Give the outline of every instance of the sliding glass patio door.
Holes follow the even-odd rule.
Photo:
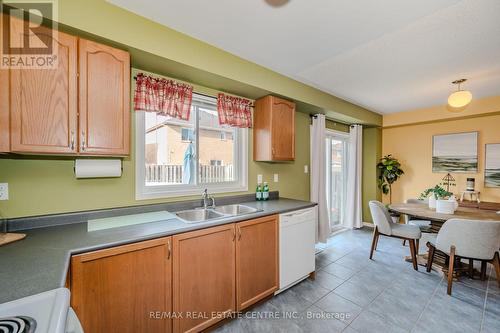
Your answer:
[[[326,189],[326,194],[329,217],[330,225],[332,230],[342,227],[345,209],[345,203],[347,184],[347,158],[348,140],[349,138],[348,133],[326,130],[326,180],[327,184]]]

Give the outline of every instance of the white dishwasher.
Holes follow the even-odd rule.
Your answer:
[[[279,289],[276,294],[281,292],[308,277],[311,272],[315,271],[315,235],[317,215],[317,206],[314,207],[285,213],[280,215],[280,231],[279,235],[280,259],[280,272],[279,270],[280,280]]]

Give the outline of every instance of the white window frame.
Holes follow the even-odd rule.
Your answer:
[[[236,181],[231,182],[211,183],[190,184],[160,185],[146,186],[145,181],[145,111],[135,111],[135,158],[136,200],[141,200],[189,196],[201,194],[204,189],[208,189],[209,193],[218,193],[239,192],[248,191],[248,129],[244,128],[237,129],[234,139],[234,169]],[[194,134],[196,138],[196,164],[195,178],[197,183],[199,164],[198,156],[199,146],[198,119],[195,119],[195,125]],[[195,95],[201,100],[209,101],[213,103],[214,98],[205,97],[201,95]],[[192,116],[196,115],[192,112]]]
[[[349,171],[347,163],[348,163],[348,155],[349,137],[349,133],[330,129],[325,130],[326,137],[330,140],[333,138],[337,138],[341,139],[345,141],[346,145],[345,157],[342,162],[342,167],[344,174],[343,191],[345,196],[347,192],[347,175]],[[329,206],[330,202],[330,194],[331,188],[329,188],[331,185],[331,171],[329,170],[331,161],[327,158],[326,162],[327,164],[326,170],[327,170],[326,180],[327,184],[327,191],[326,195],[327,199],[327,205]],[[342,215],[341,219],[338,224],[330,225],[332,233],[339,230],[343,228],[343,218],[345,214],[345,201],[342,210]],[[327,156],[331,157],[331,146],[326,147]],[[330,207],[329,207],[328,214],[329,223],[331,223],[330,211]]]

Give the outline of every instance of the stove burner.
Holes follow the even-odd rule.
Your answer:
[[[25,316],[17,316],[13,317],[0,318],[0,333],[34,333],[36,328],[36,322],[33,318]]]

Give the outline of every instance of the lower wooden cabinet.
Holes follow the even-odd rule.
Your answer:
[[[71,291],[71,304],[80,319],[85,332],[127,333],[150,332],[200,332],[222,320],[236,310],[240,311],[274,293],[278,288],[278,248],[278,217],[274,215],[180,234],[172,236],[72,256],[69,283]]]
[[[229,314],[235,310],[235,294],[236,290],[235,275],[235,228],[234,224],[220,226],[186,233],[173,236],[173,310],[175,314],[179,314],[179,318],[174,319],[173,326],[174,332],[198,332],[211,326],[224,318],[224,314]]]
[[[98,333],[104,332],[108,333],[171,332],[172,323],[167,314],[171,313],[172,272],[171,237],[166,237],[73,256],[71,262],[70,282],[71,294],[71,305],[77,314],[85,332]]]
[[[266,297],[273,294],[278,288],[279,280],[278,267],[279,269],[278,256],[279,247],[278,228],[278,217],[275,215],[247,221],[236,224],[237,239],[236,248],[237,309],[239,312]]]

